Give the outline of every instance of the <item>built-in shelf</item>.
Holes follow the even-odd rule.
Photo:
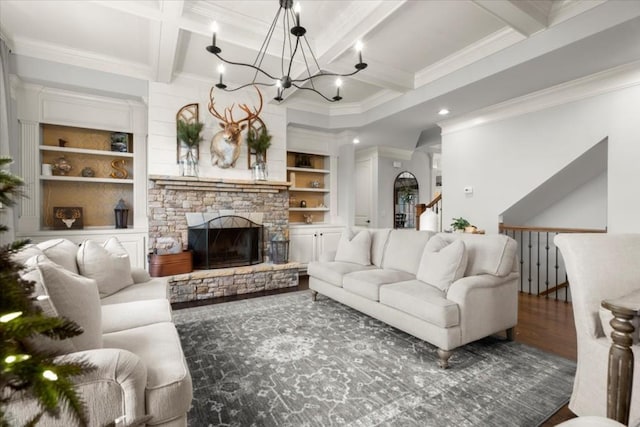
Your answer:
[[[41,145],[39,150],[45,151],[65,153],[82,154],[94,155],[114,157],[134,158],[134,153],[101,150],[93,149],[74,148],[70,147],[61,147]]]
[[[328,193],[330,192],[330,190],[326,188],[314,188],[312,187],[308,188],[290,187],[288,191],[307,192]]]
[[[133,179],[104,178],[89,177],[69,176],[49,175],[40,175],[40,179],[44,181],[55,181],[78,182],[108,183],[111,184],[128,184],[133,185],[134,182]]]
[[[319,207],[315,208],[309,208],[295,207],[291,207],[290,206],[289,211],[304,212],[328,212],[329,208],[326,207],[322,208]]]
[[[287,167],[287,171],[291,171],[296,172],[296,171],[301,172],[318,173],[329,174],[330,172],[329,170],[323,169],[308,168],[298,167]]]

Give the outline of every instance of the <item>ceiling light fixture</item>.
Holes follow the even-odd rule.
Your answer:
[[[437,113],[440,115],[447,115],[451,112],[448,109],[444,108],[442,109]]]
[[[352,142],[354,143],[352,144],[359,144],[360,142],[361,141],[357,138],[354,138]]]
[[[336,95],[331,98],[321,93],[314,85],[314,79],[325,77],[346,77],[351,76],[367,68],[367,63],[362,62],[362,51],[363,45],[359,40],[356,44],[355,48],[358,53],[358,61],[355,65],[355,71],[345,74],[326,72],[321,69],[306,37],[306,29],[300,25],[300,6],[298,2],[292,9],[293,0],[279,0],[279,7],[257,55],[253,63],[246,63],[233,61],[226,59],[221,56],[222,49],[216,44],[216,37],[219,27],[215,21],[211,27],[213,33],[211,45],[205,49],[227,64],[246,67],[254,69],[255,73],[252,81],[229,90],[223,82],[224,68],[218,70],[220,79],[216,87],[230,92],[238,90],[251,85],[272,86],[277,86],[277,93],[274,99],[282,102],[284,91],[293,86],[298,89],[311,91],[317,94],[329,102],[341,101],[340,90],[342,81],[338,78],[336,82],[337,88]],[[284,37],[282,48],[281,67],[280,71],[266,71],[261,67],[280,17]],[[295,57],[299,51],[307,70],[299,77],[294,79],[291,75]],[[258,81],[259,77],[263,79],[267,78],[270,82]]]

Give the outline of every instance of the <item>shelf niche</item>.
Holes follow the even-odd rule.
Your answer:
[[[305,216],[311,215],[312,223],[327,223],[329,217],[330,175],[329,156],[296,152],[289,151],[287,155],[287,178],[291,185],[289,189],[289,223],[294,224],[304,224],[308,222]],[[301,206],[303,201],[305,206]]]
[[[83,228],[115,228],[114,208],[122,198],[129,207],[128,227],[133,227],[133,135],[125,133],[47,124],[41,124],[40,164],[54,164],[62,155],[73,167],[67,174],[47,176],[40,176],[41,190],[41,230],[54,230],[54,207],[81,207],[83,211]],[[126,135],[126,147],[118,146],[124,151],[112,151],[112,134]],[[111,172],[117,172],[112,165],[113,160],[119,161],[118,167],[122,167],[126,172],[126,178],[122,178],[123,173],[118,173],[118,178],[111,177]],[[82,169],[89,166],[94,172],[94,177],[82,177]]]

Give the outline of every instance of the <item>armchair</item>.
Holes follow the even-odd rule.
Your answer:
[[[622,298],[629,300],[637,300],[640,295],[640,234],[560,234],[553,239],[564,260],[570,285],[577,339],[577,367],[573,391],[569,405],[570,409],[579,416],[607,416],[607,376],[609,361],[609,352],[612,344],[610,320],[613,316],[609,310],[601,305],[604,300],[616,300]],[[633,386],[630,405],[630,425],[636,425],[640,417],[640,369],[635,369],[632,380]],[[636,334],[632,345],[634,364],[639,367],[640,350]]]

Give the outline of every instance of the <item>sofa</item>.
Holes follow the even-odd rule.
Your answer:
[[[165,426],[185,426],[192,398],[192,383],[177,331],[172,321],[171,308],[168,298],[168,284],[165,278],[151,278],[144,269],[131,268],[127,252],[115,236],[102,244],[88,240],[79,245],[65,239],[56,239],[28,246],[14,256],[25,267],[20,273],[24,279],[35,282],[35,296],[49,296],[37,302],[47,315],[67,317],[81,326],[84,333],[69,339],[58,341],[41,338],[30,344],[40,350],[52,351],[64,358],[81,358],[94,365],[96,369],[73,380],[86,406],[90,426],[120,426],[142,425]],[[24,397],[10,402],[8,413],[20,425],[38,412],[35,400]],[[62,410],[59,418],[44,416],[37,426],[77,425],[66,410]]]
[[[457,233],[435,233],[430,231],[378,229],[344,230],[336,251],[322,255],[320,259],[308,264],[309,285],[315,300],[318,293],[326,296],[432,344],[437,347],[438,363],[441,368],[448,368],[452,349],[504,330],[511,340],[517,320],[517,311],[519,274],[516,241],[504,235],[488,235]]]

